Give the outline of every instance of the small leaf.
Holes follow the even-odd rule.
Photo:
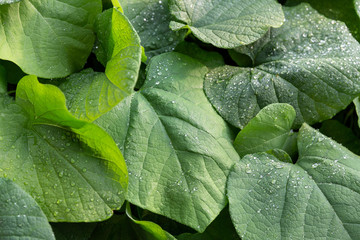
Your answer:
[[[240,132],[237,136],[234,143],[235,148],[241,157],[242,157],[248,154],[259,152],[264,152],[276,148],[283,149],[284,146],[291,133],[291,128],[295,119],[296,115],[295,111],[291,105],[280,103],[269,105],[262,109]]]
[[[0,129],[7,129],[0,133],[0,173],[5,177],[10,178],[33,196],[40,206],[50,221],[66,221],[70,222],[87,221],[97,221],[109,218],[112,214],[112,210],[120,208],[124,201],[127,185],[127,172],[125,162],[113,139],[103,130],[96,125],[76,119],[67,110],[65,104],[65,97],[56,86],[40,84],[35,76],[26,76],[18,84],[16,95],[16,104],[7,98],[1,100]]]
[[[230,214],[238,234],[244,239],[356,239],[360,233],[360,184],[360,158],[337,143],[305,124],[300,130],[298,138],[299,158],[296,164],[281,162],[274,156],[264,153],[253,154],[245,156],[233,169],[229,176],[227,189],[230,209]]]
[[[98,16],[95,25],[95,29],[99,44],[95,46],[95,52],[99,61],[105,66],[105,73],[109,80],[122,91],[124,96],[132,93],[138,76],[141,62],[142,50],[141,51],[140,39],[136,32],[125,15],[118,10],[114,8],[105,11]]]
[[[101,12],[101,1],[97,0],[77,0],[67,1],[51,0],[47,1],[31,0],[24,0],[12,4],[0,5],[0,18],[2,23],[0,26],[0,58],[11,61],[17,64],[25,73],[32,74],[45,78],[58,78],[66,76],[81,69],[84,65],[91,51],[95,38],[92,30],[92,26],[96,15]]]
[[[210,101],[221,116],[236,127],[243,128],[257,113],[261,109],[270,104],[279,102],[291,104],[296,109],[296,116],[294,127],[299,128],[304,121],[311,124],[331,118],[338,112],[348,106],[354,98],[360,94],[360,45],[352,36],[343,23],[325,18],[305,3],[295,7],[285,7],[284,10],[287,20],[280,29],[271,29],[265,37],[252,45],[242,47],[237,50],[250,56],[255,64],[254,68],[245,68],[226,66],[212,70],[206,77],[204,85],[205,91]]]
[[[167,217],[189,226],[198,231],[203,231],[226,205],[225,186],[228,172],[234,162],[238,160],[238,156],[232,146],[232,133],[226,124],[214,110],[206,98],[202,89],[203,81],[207,68],[194,59],[178,53],[166,53],[155,57],[151,61],[147,71],[147,78],[140,91],[130,96],[109,112],[95,121],[110,133],[123,152],[129,171],[129,185],[127,197],[128,201],[142,208]]]
[[[177,22],[172,21],[169,26],[174,30],[178,30],[186,28],[190,29],[196,37],[202,41],[213,45],[220,48],[234,48],[243,45],[249,44],[257,40],[263,36],[270,27],[280,27],[284,21],[284,16],[280,4],[273,0],[238,0],[234,1],[228,0],[215,0],[210,2],[206,0],[170,0],[170,8],[171,12],[177,20]]]
[[[0,178],[0,221],[1,225],[0,230],[0,239],[20,239],[55,240],[54,235],[45,215],[32,197],[17,185],[8,179]]]

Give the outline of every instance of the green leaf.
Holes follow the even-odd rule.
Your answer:
[[[286,142],[290,135],[292,134],[291,129],[296,116],[295,110],[290,104],[278,103],[269,105],[262,109],[240,132],[235,139],[234,146],[241,158],[242,157],[248,154],[259,152],[264,152],[276,148],[283,149]]]
[[[227,66],[213,70],[207,75],[204,86],[208,98],[221,115],[225,119],[235,126],[242,128],[253,118],[260,109],[272,103],[282,102],[291,104],[296,109],[296,119],[293,127],[298,127],[304,122],[311,124],[331,118],[338,112],[346,107],[360,92],[360,63],[359,59],[360,45],[351,35],[343,23],[323,17],[306,4],[291,8],[287,7],[283,9],[287,19],[284,25],[278,29],[271,29],[265,37],[253,45],[237,49],[249,55],[255,64],[254,68],[243,68]]]
[[[142,52],[139,37],[127,18],[117,9],[113,8],[106,11],[99,15],[96,22],[95,27],[99,44],[95,46],[95,52],[99,61],[105,66],[105,73],[109,80],[123,92],[123,97],[133,92],[139,72],[141,61]]]
[[[0,26],[0,58],[11,61],[19,65],[25,73],[32,74],[45,78],[57,78],[66,76],[81,69],[84,65],[91,51],[94,40],[94,35],[92,31],[92,25],[96,15],[101,12],[101,0],[75,0],[71,1],[59,0],[39,1],[41,0],[23,0],[19,2],[7,5],[0,5],[0,20],[2,24]]]
[[[69,111],[77,118],[90,121],[94,120],[111,109],[127,96],[128,94],[121,90],[110,81],[104,73],[95,72],[91,69],[86,69],[81,72],[73,74],[66,79],[59,87],[63,92],[65,94]]]
[[[215,0],[210,2],[206,0],[170,0],[170,8],[171,12],[177,20],[170,23],[170,27],[174,30],[178,30],[186,28],[190,29],[194,35],[202,41],[213,45],[220,48],[234,48],[243,45],[249,44],[257,40],[263,36],[270,27],[280,27],[284,21],[284,17],[281,6],[276,0],[239,0],[235,1],[227,0]]]
[[[229,211],[227,207],[219,214],[219,215],[207,228],[203,233],[197,233],[193,234],[189,233],[185,233],[178,236],[177,237],[178,240],[217,240],[221,239],[234,240],[240,240],[240,239],[237,234],[231,221]]]
[[[358,155],[360,155],[360,139],[356,137],[352,130],[339,122],[340,121],[334,120],[328,120],[324,122],[323,122],[320,129],[319,128],[320,132],[336,141],[344,146],[354,153]]]
[[[26,76],[19,82],[16,94],[16,103],[6,98],[1,100],[0,129],[7,129],[0,133],[0,173],[5,177],[12,179],[24,189],[37,201],[50,221],[66,221],[70,222],[85,221],[96,221],[106,219],[112,215],[112,209],[119,209],[124,201],[127,184],[127,172],[124,160],[114,141],[104,130],[93,124],[76,119],[67,110],[65,104],[65,97],[56,86],[40,84],[34,76]]]
[[[130,205],[131,204],[127,203],[126,208],[126,214],[131,221],[135,224],[134,229],[137,233],[137,234],[141,236],[141,239],[158,240],[176,240],[173,236],[165,231],[158,225],[152,222],[148,221],[140,221],[135,219],[132,215]]]
[[[182,41],[184,38],[186,31],[173,32],[169,27],[171,17],[167,0],[139,0],[135,1],[131,0],[123,0],[121,2],[124,12],[139,35],[142,41],[148,60],[153,57],[162,53],[172,51],[178,43]]]
[[[17,185],[8,179],[0,178],[0,221],[1,225],[0,230],[0,238],[4,240],[19,239],[55,240],[54,235],[45,215],[35,201],[29,194],[24,191]]]
[[[5,68],[1,65],[0,66],[0,94],[3,94],[7,92],[7,88],[6,73],[7,73]]]
[[[360,158],[342,146],[305,124],[300,130],[298,139],[299,153],[299,158],[296,164],[281,162],[273,156],[265,153],[254,154],[245,156],[233,169],[229,176],[227,189],[230,207],[230,214],[238,234],[244,239],[357,239],[360,233],[360,184]]]
[[[175,51],[189,56],[197,60],[209,68],[214,68],[225,65],[224,60],[221,54],[217,52],[213,51],[206,51],[201,48],[196,44],[191,42],[187,42],[185,41],[176,46]]]
[[[360,101],[359,97],[358,97],[354,99],[353,102],[355,106],[356,111],[358,118],[358,125],[360,128]]]
[[[225,190],[225,184],[228,172],[231,167],[238,157],[232,145],[232,133],[220,116],[215,112],[203,93],[202,84],[207,68],[194,59],[178,53],[167,53],[154,57],[151,61],[147,71],[147,79],[140,91],[127,98],[108,113],[95,121],[111,134],[122,151],[127,162],[129,173],[129,189],[127,197],[128,201],[144,209],[163,215],[200,231],[204,230],[226,205]]]
[[[335,20],[339,20],[345,23],[355,38],[359,41],[360,39],[360,27],[359,8],[356,6],[359,6],[359,0],[330,0],[332,1],[324,0],[287,0],[286,5],[292,6],[299,3],[306,2],[308,3],[321,14],[328,18],[334,19]]]
[[[15,3],[20,1],[22,0],[0,0],[0,5],[9,4]]]

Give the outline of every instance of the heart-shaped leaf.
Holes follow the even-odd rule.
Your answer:
[[[331,118],[338,112],[346,107],[360,92],[360,45],[352,36],[343,23],[325,18],[305,3],[296,7],[284,8],[285,15],[287,20],[280,29],[271,29],[265,37],[252,45],[238,49],[252,58],[255,66],[251,68],[243,68],[227,66],[215,69],[208,74],[204,84],[205,91],[211,103],[225,119],[235,126],[242,128],[253,118],[260,109],[272,103],[282,102],[291,104],[296,109],[296,116],[294,127],[299,127],[304,121],[311,124]]]
[[[229,200],[231,217],[239,235],[244,239],[357,239],[360,233],[360,158],[342,146],[305,124],[300,130],[298,138],[299,158],[296,164],[281,162],[273,156],[265,153],[254,154],[245,156],[233,169],[229,176],[227,191]]]
[[[170,10],[177,20],[170,23],[170,27],[174,30],[178,30],[186,28],[190,29],[197,38],[204,42],[212,44],[217,47],[224,48],[234,48],[243,45],[249,44],[257,40],[263,36],[270,27],[280,27],[284,21],[284,16],[280,4],[273,0],[215,0],[211,1],[203,0],[170,0]]]
[[[179,53],[166,53],[152,58],[148,68],[146,81],[140,91],[127,98],[112,110],[95,121],[110,133],[123,152],[129,171],[129,189],[127,198],[131,203],[148,210],[168,217],[202,232],[220,212],[226,204],[225,191],[225,184],[229,170],[238,157],[232,145],[232,134],[224,121],[215,112],[203,93],[202,84],[207,68],[195,60]]]

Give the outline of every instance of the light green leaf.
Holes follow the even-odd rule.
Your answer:
[[[354,153],[358,155],[360,155],[360,139],[354,134],[352,130],[336,120],[328,120],[324,122],[323,122],[320,129],[319,128],[320,132],[336,141],[344,146]]]
[[[81,72],[74,74],[68,77],[66,81],[62,83],[59,87],[63,92],[65,94],[69,111],[77,118],[92,121],[94,120],[111,109],[127,96],[128,94],[121,90],[111,82],[108,79],[105,73],[95,72],[91,69],[86,69]]]
[[[196,44],[191,42],[187,42],[185,41],[176,46],[175,51],[189,56],[197,60],[209,68],[214,68],[225,65],[224,60],[221,54],[217,52],[213,51],[206,51],[201,48]]]
[[[26,76],[19,82],[16,94],[16,103],[6,98],[1,100],[0,129],[7,129],[0,132],[0,174],[11,179],[32,195],[39,204],[50,221],[66,221],[70,222],[85,221],[96,221],[106,219],[112,215],[112,210],[120,208],[123,202],[127,186],[127,172],[124,160],[114,141],[104,130],[93,124],[76,119],[67,110],[65,104],[65,97],[56,86],[40,84],[34,76]]]
[[[172,51],[178,43],[182,41],[184,38],[186,31],[173,32],[169,27],[171,16],[167,0],[122,0],[121,2],[124,12],[136,30],[140,37],[145,50],[146,55],[148,56],[148,60],[153,57],[162,53]]]
[[[32,197],[9,179],[0,178],[0,221],[1,225],[0,230],[0,239],[5,240],[19,239],[40,240],[55,240],[54,235],[45,215]]]
[[[360,92],[360,45],[351,35],[343,23],[325,18],[306,4],[284,9],[287,21],[280,29],[271,29],[266,37],[250,46],[237,49],[253,58],[254,68],[243,68],[227,66],[213,70],[207,75],[204,88],[209,99],[221,115],[225,119],[235,126],[243,128],[260,109],[272,103],[282,102],[291,104],[296,109],[296,119],[293,127],[298,127],[304,122],[311,124],[331,118],[338,112],[346,107]]]
[[[7,4],[15,3],[20,1],[22,0],[0,0],[0,5]]]
[[[113,8],[106,11],[99,15],[96,22],[95,27],[99,44],[95,48],[95,52],[99,61],[105,66],[105,73],[109,80],[122,91],[124,96],[128,95],[133,92],[139,72],[141,61],[142,52],[139,37],[127,18],[117,9]]]
[[[141,236],[141,239],[150,240],[177,240],[173,236],[165,231],[158,225],[152,222],[148,221],[140,221],[135,219],[132,215],[130,205],[131,204],[127,203],[126,208],[126,214],[131,221],[135,224],[133,229],[138,233],[136,234]]]
[[[108,131],[122,150],[129,170],[129,188],[127,200],[140,207],[165,216],[191,227],[202,232],[226,205],[225,190],[225,184],[228,172],[234,162],[238,160],[238,156],[232,146],[232,133],[220,116],[215,112],[203,93],[202,84],[207,68],[195,60],[179,53],[166,53],[153,58],[148,68],[146,81],[140,91],[127,98],[112,110],[95,121]]]
[[[245,156],[233,169],[229,176],[227,191],[229,200],[231,217],[239,235],[244,239],[353,239],[357,239],[360,233],[360,196],[360,157],[305,124],[300,130],[298,138],[299,158],[296,164],[281,162],[273,156],[265,153],[254,154]]]
[[[248,154],[259,152],[264,152],[275,148],[284,149],[284,146],[287,140],[292,133],[291,128],[295,119],[296,115],[294,108],[288,104],[278,103],[269,105],[262,109],[240,132],[237,136],[234,143],[235,148],[241,157],[242,157]]]
[[[359,97],[358,97],[354,99],[353,102],[355,106],[356,111],[358,118],[358,125],[360,128],[360,101]]]
[[[66,76],[82,68],[84,65],[91,51],[94,41],[94,35],[92,29],[92,25],[96,15],[101,12],[101,0],[74,0],[70,1],[60,0],[51,0],[47,1],[35,0],[22,0],[21,2],[5,5],[0,5],[0,47],[0,58],[11,61],[19,65],[24,72],[46,78],[57,78]]]
[[[284,17],[281,6],[277,1],[273,0],[214,0],[210,1],[204,0],[170,0],[170,8],[171,12],[177,20],[170,23],[170,27],[174,30],[186,28],[190,29],[194,35],[202,41],[213,45],[220,48],[234,48],[243,45],[249,44],[257,40],[263,36],[270,27],[280,27],[284,21]]]

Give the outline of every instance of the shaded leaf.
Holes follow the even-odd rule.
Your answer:
[[[171,17],[167,0],[140,0],[136,1],[128,0],[122,0],[121,2],[124,13],[127,16],[141,38],[148,60],[153,57],[162,53],[172,51],[179,42],[183,41],[186,31],[173,32],[169,27]]]
[[[56,240],[48,222],[46,217],[34,199],[32,199],[30,195],[24,191],[17,185],[8,179],[0,178],[0,225],[1,223],[0,232],[0,238],[3,240],[19,239],[48,240]]]
[[[270,27],[280,27],[284,21],[284,16],[280,4],[273,0],[238,0],[234,1],[228,0],[215,0],[211,1],[201,0],[170,0],[170,8],[171,12],[177,20],[170,23],[170,27],[174,30],[186,29],[187,28],[198,38],[202,41],[213,45],[220,48],[234,48],[243,45],[249,44],[257,40],[263,36]]]

